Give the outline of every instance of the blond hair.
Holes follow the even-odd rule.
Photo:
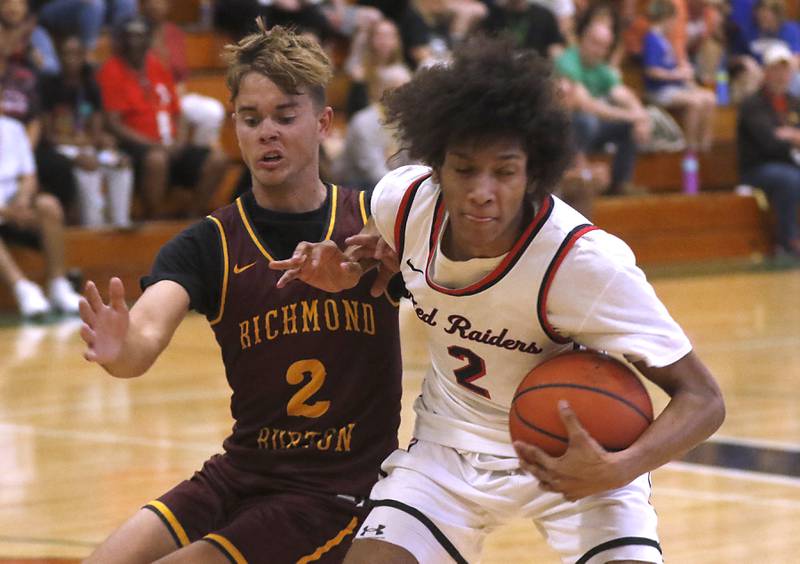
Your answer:
[[[322,107],[325,103],[325,89],[332,76],[332,69],[330,60],[317,41],[309,37],[301,35],[280,26],[267,30],[263,20],[259,17],[257,21],[258,31],[243,38],[237,43],[225,45],[223,57],[228,66],[226,81],[233,101],[237,97],[242,80],[247,73],[256,72],[267,77],[286,93],[297,94],[300,88],[305,87],[317,107]]]

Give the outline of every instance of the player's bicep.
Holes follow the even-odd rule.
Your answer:
[[[703,395],[709,393],[719,393],[719,389],[711,373],[695,352],[691,351],[675,362],[663,367],[648,366],[646,362],[640,361],[633,363],[640,373],[655,384],[671,397],[681,392]]]

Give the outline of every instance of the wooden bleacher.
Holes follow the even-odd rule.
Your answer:
[[[694,197],[680,194],[680,154],[648,154],[640,156],[634,178],[635,183],[646,186],[652,194],[638,197],[600,198],[595,207],[594,223],[625,240],[632,247],[642,265],[658,265],[750,257],[768,253],[771,247],[769,214],[756,196],[737,196],[732,189],[737,183],[735,160],[735,109],[720,107],[716,122],[717,142],[712,152],[701,157],[701,178],[703,191]],[[130,299],[139,296],[138,278],[147,272],[159,248],[188,224],[184,222],[153,222],[131,231],[95,231],[74,227],[68,228],[66,238],[67,265],[81,269],[84,278],[97,280],[103,290],[110,275],[120,276],[125,283]],[[187,26],[189,63],[193,73],[188,82],[188,90],[214,96],[230,108],[220,52],[227,39],[208,31],[193,31]],[[216,207],[227,202],[242,166],[230,117],[222,131],[222,144],[234,162],[213,202]],[[44,265],[40,255],[29,250],[14,248],[12,252],[25,272],[40,282],[44,275]],[[197,21],[197,0],[172,2],[174,21],[189,25]],[[329,91],[330,100],[335,109],[343,110],[348,83],[340,72]],[[14,311],[14,302],[9,292],[3,288],[0,292],[0,309]],[[99,59],[110,52],[109,39],[102,38],[98,52]]]

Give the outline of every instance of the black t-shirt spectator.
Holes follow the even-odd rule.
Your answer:
[[[50,115],[55,131],[68,131],[72,132],[86,130],[90,116],[96,112],[102,111],[102,101],[99,88],[90,65],[85,65],[81,73],[81,83],[77,85],[66,84],[61,75],[44,77],[40,83],[40,98],[43,112]]]
[[[510,36],[520,48],[533,49],[546,58],[550,47],[557,44],[564,45],[566,41],[560,31],[557,20],[551,11],[536,4],[531,4],[523,11],[513,11],[499,7],[492,3],[488,3],[489,13],[483,23],[483,28],[486,33]]]

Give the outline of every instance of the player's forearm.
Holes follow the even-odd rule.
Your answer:
[[[714,433],[721,425],[725,416],[724,402],[720,390],[704,366],[699,365],[702,372],[692,379],[690,384],[672,391],[670,401],[653,423],[632,446],[620,453],[620,460],[626,468],[626,473],[631,479],[643,473],[650,471],[678,458]]]
[[[114,361],[102,364],[103,368],[111,375],[117,378],[134,378],[142,375],[150,368],[169,342],[169,338],[162,336],[151,330],[135,326],[132,313],[132,322],[119,355]]]

